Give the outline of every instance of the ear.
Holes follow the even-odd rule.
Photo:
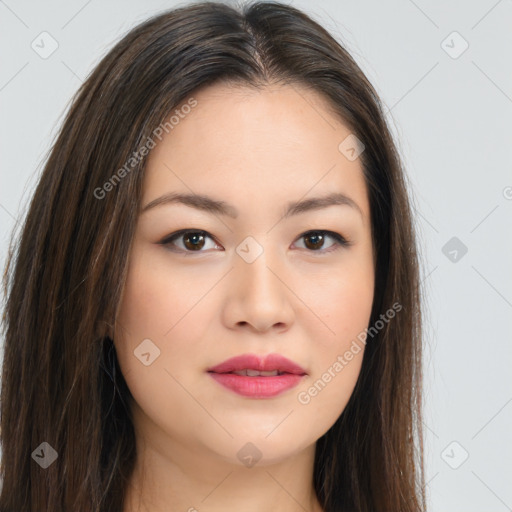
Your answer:
[[[107,337],[113,340],[114,334],[114,329],[113,325],[106,321],[102,320],[97,325],[95,333],[98,338],[103,338]]]

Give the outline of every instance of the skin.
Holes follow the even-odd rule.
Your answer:
[[[144,184],[142,207],[168,192],[201,193],[233,205],[239,212],[238,218],[213,214],[178,203],[158,206],[140,215],[129,259],[129,270],[117,316],[113,337],[121,369],[134,398],[132,405],[137,448],[137,461],[123,512],[147,511],[258,512],[265,509],[285,512],[322,511],[313,488],[313,467],[316,441],[332,426],[347,404],[360,372],[364,347],[306,404],[299,402],[298,394],[308,390],[349,348],[359,333],[368,326],[374,291],[374,266],[369,204],[360,158],[350,162],[337,147],[352,132],[331,112],[321,96],[297,86],[268,86],[260,90],[216,84],[193,94],[198,103],[150,152]],[[298,386],[270,399],[245,398],[219,385],[205,370],[231,357],[248,353],[258,354],[279,353],[301,365],[308,373]],[[335,205],[281,219],[286,203],[333,192],[349,195],[361,211],[346,205]],[[199,251],[193,251],[186,235],[175,239],[173,246],[158,243],[180,229],[202,230],[209,233]],[[264,251],[252,264],[240,257],[235,249],[250,235]],[[150,339],[161,352],[147,367],[133,353],[144,339]],[[329,230],[346,237],[353,245],[344,248],[326,234],[323,244],[302,235],[309,230]],[[245,466],[236,454],[249,441],[261,452],[261,459],[252,467]]]

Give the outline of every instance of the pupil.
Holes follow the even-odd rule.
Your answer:
[[[323,235],[319,234],[311,234],[306,237],[306,240],[310,240],[313,239],[313,248],[318,248],[322,246],[323,242]],[[316,243],[315,241],[316,238]]]
[[[194,233],[196,234],[190,234],[185,237],[185,244],[188,248],[192,248],[194,250],[202,248],[203,244],[199,245],[195,245],[198,241],[202,241],[202,239],[204,239],[203,235],[199,233]],[[192,244],[191,245],[187,242],[191,240],[192,240]]]

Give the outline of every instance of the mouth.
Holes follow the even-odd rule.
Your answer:
[[[287,358],[279,354],[269,354],[266,356],[259,356],[255,354],[243,354],[229,359],[207,370],[209,372],[220,374],[231,373],[248,376],[274,376],[282,374],[305,375],[308,373],[301,366]]]
[[[285,374],[289,372],[283,372],[278,370],[266,371],[260,371],[253,369],[244,369],[240,370],[231,372],[226,372],[228,373],[242,376],[255,377],[261,376],[266,377],[272,377]]]
[[[224,387],[242,396],[253,398],[268,398],[276,396],[296,386],[308,373],[296,363],[278,354],[272,354],[262,357],[252,354],[248,354],[229,359],[220,364],[206,370],[213,379]]]

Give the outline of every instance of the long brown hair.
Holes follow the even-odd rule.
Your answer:
[[[366,146],[360,156],[370,200],[373,243],[376,253],[375,293],[370,326],[397,301],[403,309],[368,341],[359,378],[350,401],[332,428],[317,441],[313,484],[325,512],[360,511],[422,512],[425,508],[421,414],[421,326],[419,266],[412,215],[403,168],[375,90],[346,50],[320,25],[298,9],[277,2],[258,2],[235,8],[220,3],[202,2],[174,9],[150,18],[123,37],[95,68],[77,92],[44,167],[21,230],[10,249],[4,280],[6,303],[3,319],[5,338],[1,396],[2,491],[0,497],[0,512],[56,511],[122,511],[126,486],[135,464],[135,440],[129,405],[131,396],[119,368],[108,327],[113,325],[126,275],[129,254],[139,210],[146,158],[140,156],[155,130],[180,103],[187,101],[197,89],[221,81],[254,88],[277,82],[304,86],[325,96],[335,113]],[[44,470],[32,455],[46,441],[59,456]]]

